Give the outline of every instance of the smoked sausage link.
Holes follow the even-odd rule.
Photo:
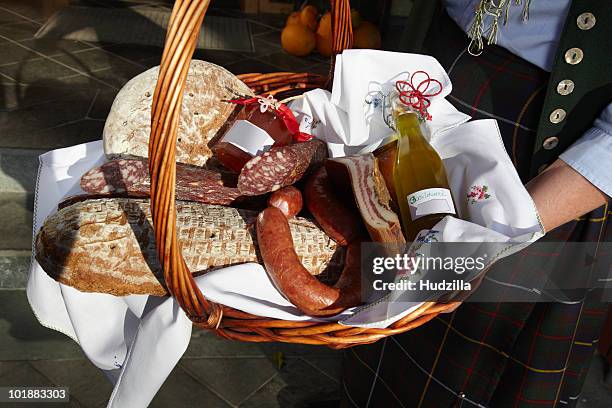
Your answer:
[[[271,195],[268,201],[268,206],[280,209],[287,218],[292,218],[298,214],[302,210],[303,202],[302,195],[299,189],[292,186],[287,186],[271,194]]]
[[[305,188],[305,198],[306,206],[324,232],[340,245],[344,246],[353,241],[365,232],[361,217],[354,206],[352,207],[346,204],[338,198],[337,191],[334,187],[326,171],[325,167],[321,167],[312,175],[308,178]],[[347,198],[352,200],[352,194]]]
[[[305,314],[313,316],[334,316],[349,307],[359,305],[361,298],[360,255],[360,242],[354,242],[348,248],[344,267],[338,282],[332,287],[321,283],[304,268],[295,251],[287,218],[278,208],[268,207],[260,213],[257,219],[257,238],[260,251],[265,267],[270,277],[276,286],[287,299]]]

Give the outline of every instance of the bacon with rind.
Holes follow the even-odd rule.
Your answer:
[[[391,198],[383,177],[378,167],[377,160],[372,154],[361,155],[330,159],[326,161],[325,165],[328,173],[339,189],[350,186],[360,213],[372,240],[377,242],[398,243],[405,243],[399,218],[391,208]]]

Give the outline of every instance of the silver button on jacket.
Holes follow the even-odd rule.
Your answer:
[[[585,13],[580,14],[577,19],[577,23],[578,27],[582,30],[588,30],[594,27],[596,23],[596,19],[594,15],[593,14],[589,12],[585,12]]]
[[[550,122],[554,124],[559,123],[564,120],[566,116],[566,112],[565,110],[561,108],[556,108],[558,109],[553,110],[550,115],[549,118]]]
[[[557,86],[557,92],[561,95],[568,95],[572,93],[575,85],[573,81],[569,79],[565,79],[565,80],[560,81]]]
[[[575,48],[571,48],[566,51],[564,56],[567,63],[571,65],[575,65],[580,63],[583,59],[584,55],[582,49],[574,47]]]
[[[547,150],[550,150],[555,148],[558,144],[559,140],[558,138],[553,136],[554,137],[550,137],[544,140],[543,144],[543,148]]]

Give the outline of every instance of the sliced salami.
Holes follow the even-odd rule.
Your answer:
[[[238,178],[238,189],[241,194],[248,196],[262,195],[296,183],[306,174],[319,167],[327,156],[327,146],[323,141],[316,139],[281,147],[274,147],[261,155],[253,158],[245,164]]]
[[[110,196],[148,197],[150,193],[150,180],[147,160],[137,159],[116,159],[108,162],[85,173],[81,178],[81,189],[87,193],[99,197]],[[239,190],[231,185],[235,185],[235,178],[225,173],[178,163],[176,177],[176,200],[193,201],[209,204],[229,205],[240,196]]]

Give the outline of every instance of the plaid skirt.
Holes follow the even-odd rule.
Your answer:
[[[606,315],[607,305],[601,302],[601,293],[586,289],[582,300],[573,304],[553,303],[466,303],[451,314],[441,315],[428,323],[407,333],[387,338],[371,345],[355,347],[344,351],[343,406],[348,407],[507,407],[574,407],[577,401]],[[448,99],[460,110],[477,119],[491,118],[497,119],[507,151],[525,183],[529,173],[537,125],[546,90],[548,73],[497,46],[488,46],[480,57],[473,57],[467,52],[468,38],[448,16],[444,15],[434,23],[425,43],[427,53],[436,57],[448,72],[454,88]],[[611,235],[607,227],[608,205],[550,232],[543,240],[558,242],[610,241]]]

